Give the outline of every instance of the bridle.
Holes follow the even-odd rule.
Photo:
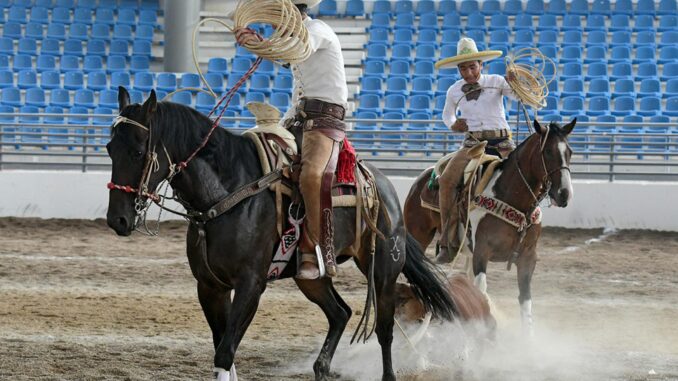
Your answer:
[[[151,232],[145,224],[147,211],[151,201],[159,205],[161,200],[166,199],[165,195],[160,195],[154,191],[149,191],[149,185],[152,174],[158,172],[160,167],[156,150],[156,146],[152,141],[152,131],[151,126],[145,126],[140,123],[119,114],[114,120],[112,127],[114,129],[119,125],[123,123],[129,124],[148,132],[148,139],[146,155],[142,173],[139,184],[136,188],[130,185],[124,185],[116,184],[112,181],[107,184],[108,190],[119,190],[128,193],[132,193],[136,194],[134,203],[135,215],[134,227],[137,231],[143,221],[145,227],[145,231],[140,231],[154,236],[157,232]],[[168,161],[169,174],[159,182],[169,181],[177,174],[177,166],[173,163],[167,150],[164,144],[161,145]],[[158,220],[161,218],[159,214]]]
[[[552,184],[551,177],[554,173],[566,170],[570,172],[569,166],[564,163],[559,167],[549,171],[545,161],[544,152],[545,147],[550,131],[550,127],[546,125],[546,134],[540,134],[540,157],[544,174],[541,179],[541,183],[544,185],[541,191],[538,191],[539,195],[536,195],[527,181],[523,172],[520,166],[520,156],[519,158],[520,151],[516,152],[517,155],[516,160],[516,165],[518,173],[523,183],[530,193],[534,201],[529,211],[528,210],[529,215],[534,211],[544,198],[548,196]]]

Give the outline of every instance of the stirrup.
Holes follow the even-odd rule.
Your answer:
[[[298,269],[301,269],[302,265],[306,262],[315,265],[318,271],[318,275],[314,277],[310,276],[304,276],[298,271],[295,277],[296,279],[307,280],[312,280],[319,279],[325,276],[325,267],[320,248],[317,244],[315,247],[315,253],[300,253],[298,259]]]

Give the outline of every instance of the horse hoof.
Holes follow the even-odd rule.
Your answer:
[[[219,368],[215,367],[213,370],[213,380],[220,381],[235,381],[237,380],[231,378],[231,375],[229,371],[227,371],[223,368]]]
[[[440,264],[447,264],[452,262],[454,258],[447,249],[441,247],[441,249],[439,253],[435,258],[435,263]]]

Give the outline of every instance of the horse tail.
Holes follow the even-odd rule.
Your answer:
[[[421,301],[426,311],[431,312],[434,318],[441,318],[447,320],[452,320],[454,315],[458,315],[458,310],[456,305],[446,286],[446,277],[439,268],[429,259],[425,255],[419,244],[409,232],[406,241],[406,258],[403,273],[409,282],[412,289],[417,299]]]

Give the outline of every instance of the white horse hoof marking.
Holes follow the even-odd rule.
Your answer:
[[[225,370],[224,368],[216,368],[216,366],[213,370],[213,380],[220,381],[235,381],[235,379],[232,380],[231,377],[230,372]]]

